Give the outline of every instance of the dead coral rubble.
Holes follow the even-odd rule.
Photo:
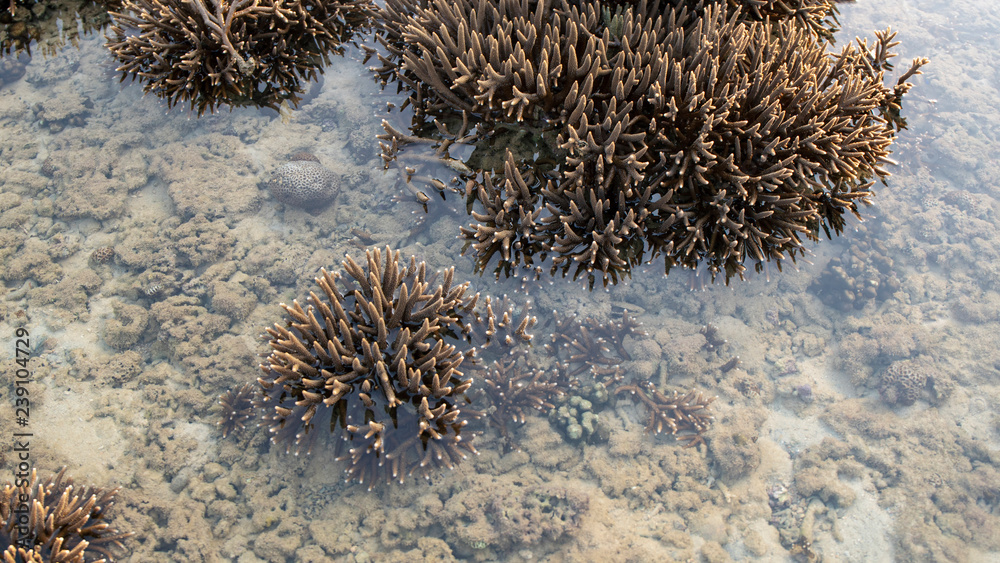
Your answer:
[[[382,43],[388,52],[376,74],[410,91],[418,122],[457,112],[478,116],[484,136],[498,123],[519,123],[555,132],[555,162],[534,162],[509,155],[502,169],[484,171],[470,178],[464,192],[473,199],[473,223],[461,232],[475,251],[480,270],[497,258],[496,275],[551,258],[551,271],[615,283],[645,259],[663,255],[665,268],[703,266],[714,276],[741,276],[747,259],[757,267],[803,254],[803,240],[843,231],[846,213],[858,214],[858,203],[868,203],[874,179],[883,179],[895,131],[906,124],[899,115],[901,99],[926,59],[917,59],[895,84],[884,84],[895,42],[891,31],[877,32],[875,44],[859,40],[830,55],[825,35],[793,18],[767,15],[779,3],[753,2],[746,13],[722,3],[702,2],[666,6],[646,1],[611,11],[597,2],[389,0],[384,15]],[[399,148],[391,138],[384,146]]]
[[[303,90],[302,83],[315,80],[329,62],[330,53],[340,53],[342,44],[351,40],[356,30],[367,26],[372,10],[370,0],[337,0],[330,2],[311,0],[217,0],[125,0],[123,10],[111,13],[113,21],[106,46],[119,61],[123,81],[128,77],[142,81],[144,90],[167,100],[169,105],[187,102],[201,114],[222,105],[278,108],[285,101],[296,106]]]
[[[41,482],[33,469],[30,482],[22,478],[16,487],[7,483],[0,492],[0,545],[6,546],[2,556],[4,561],[81,563],[88,562],[102,563],[114,559],[111,551],[124,549],[121,541],[133,534],[118,532],[107,520],[107,514],[113,505],[118,489],[107,490],[96,487],[81,487],[74,484],[72,478],[65,478],[65,468],[56,475]]]
[[[288,317],[268,330],[271,352],[262,368],[260,408],[264,409],[263,424],[271,429],[273,442],[295,451],[310,451],[319,434],[334,433],[340,459],[348,461],[347,478],[372,485],[377,481],[403,480],[408,474],[428,477],[436,467],[454,467],[469,452],[476,453],[468,432],[461,434],[468,421],[480,415],[462,408],[472,381],[462,370],[462,364],[476,355],[472,342],[489,338],[474,331],[497,324],[492,311],[476,311],[480,295],[467,295],[468,283],[453,284],[453,268],[438,274],[428,274],[424,262],[400,262],[400,252],[369,250],[362,265],[348,257],[343,264],[344,274],[323,271],[317,282],[321,293],[311,292],[305,309],[297,302],[283,306]]]

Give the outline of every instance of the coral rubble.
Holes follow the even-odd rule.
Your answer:
[[[315,80],[332,53],[339,53],[342,44],[351,40],[357,28],[366,27],[371,14],[371,0],[337,0],[330,2],[311,0],[220,0],[214,3],[203,0],[125,0],[123,10],[111,13],[113,22],[106,46],[119,61],[123,80],[128,77],[142,81],[144,90],[165,99],[169,105],[187,102],[201,114],[223,105],[279,108],[283,101],[298,105],[305,81]]]
[[[410,91],[418,122],[458,112],[480,116],[477,130],[486,138],[502,124],[522,124],[551,132],[553,159],[516,158],[509,153],[503,167],[471,176],[464,192],[472,199],[474,223],[461,232],[475,251],[479,270],[498,257],[497,275],[551,257],[550,271],[614,283],[647,257],[663,256],[665,269],[706,267],[712,276],[741,276],[749,259],[760,270],[765,262],[796,258],[804,252],[803,240],[843,231],[846,213],[858,214],[858,204],[869,202],[871,184],[889,175],[884,169],[896,130],[906,124],[899,115],[901,99],[926,59],[917,59],[895,84],[884,83],[896,43],[890,31],[877,32],[874,45],[861,41],[828,54],[829,26],[804,24],[792,12],[812,21],[830,21],[830,2],[804,2],[793,10],[784,2],[753,2],[746,13],[725,3],[691,2],[669,5],[643,1],[611,11],[596,1],[444,1],[389,0],[383,14],[381,41],[387,50],[376,73]],[[390,133],[389,151],[400,145]],[[772,13],[780,4],[788,14]]]
[[[42,482],[33,469],[30,482],[25,478],[14,486],[8,483],[0,491],[0,545],[5,546],[3,561],[85,563],[113,560],[112,550],[123,549],[122,541],[133,534],[119,532],[107,521],[107,514],[113,505],[118,489],[107,490],[96,487],[81,487],[74,484],[72,478],[65,477],[65,468],[56,475]]]
[[[478,321],[465,318],[476,309],[480,295],[467,295],[468,283],[453,284],[454,269],[428,275],[424,262],[401,262],[399,252],[370,250],[361,265],[349,257],[343,263],[344,274],[323,271],[317,282],[321,293],[310,292],[308,307],[283,305],[288,318],[267,330],[271,352],[261,369],[263,421],[273,434],[272,440],[290,450],[310,451],[320,433],[331,432],[336,436],[340,459],[348,461],[347,478],[372,485],[375,481],[403,480],[409,474],[429,477],[435,467],[452,467],[475,449],[462,428],[479,414],[462,408],[472,381],[460,368],[476,352],[471,343],[476,325],[494,326],[496,320],[491,310],[477,314]]]

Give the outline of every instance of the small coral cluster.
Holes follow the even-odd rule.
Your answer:
[[[253,400],[256,385],[252,383],[246,383],[229,390],[220,397],[218,403],[220,405],[221,419],[218,423],[222,431],[223,438],[227,437],[232,432],[245,429],[246,425],[254,416],[254,409]]]
[[[927,387],[929,377],[918,367],[907,361],[892,363],[882,374],[878,390],[883,401],[890,405],[908,406],[913,405]]]
[[[361,265],[348,256],[338,274],[323,270],[305,308],[298,303],[283,306],[287,318],[267,330],[271,352],[262,366],[256,393],[249,384],[229,391],[220,398],[223,435],[242,429],[256,412],[274,443],[294,452],[309,452],[322,436],[332,435],[339,460],[346,461],[347,479],[374,486],[378,482],[404,481],[411,474],[429,478],[440,468],[454,468],[468,452],[477,453],[470,441],[483,427],[466,427],[471,422],[483,420],[496,428],[506,447],[517,448],[510,424],[523,424],[531,410],[545,413],[572,441],[599,435],[597,408],[622,391],[630,391],[642,401],[650,417],[649,430],[673,434],[690,445],[700,443],[713,418],[709,406],[713,400],[696,393],[668,396],[641,382],[620,386],[625,377],[621,363],[629,359],[625,337],[642,335],[638,322],[626,314],[617,322],[555,316],[553,344],[532,352],[529,348],[536,319],[528,305],[517,311],[506,296],[498,300],[467,294],[468,283],[454,284],[454,269],[428,275],[425,264],[411,258],[408,266],[389,248],[369,251]]]
[[[704,433],[715,419],[709,407],[716,397],[705,398],[700,392],[690,391],[682,395],[675,390],[669,395],[662,393],[652,383],[644,386],[636,385],[625,385],[618,388],[615,393],[628,393],[637,398],[646,407],[647,417],[646,431],[658,433],[664,432],[675,436],[680,441],[686,441],[687,448],[704,442]]]
[[[119,61],[123,80],[128,77],[140,80],[145,90],[167,100],[169,105],[187,102],[201,114],[222,105],[278,108],[285,101],[297,104],[303,90],[302,83],[315,79],[329,61],[329,54],[339,52],[342,43],[350,41],[356,29],[366,26],[371,14],[371,0],[337,0],[330,2],[311,0],[217,0],[125,0],[122,11],[112,13],[113,22],[106,46]]]
[[[107,520],[107,514],[113,505],[118,489],[107,490],[95,487],[79,487],[74,484],[72,478],[66,478],[64,469],[55,476],[41,482],[33,470],[31,480],[23,479],[15,487],[7,483],[0,492],[0,545],[4,546],[3,557],[4,562],[28,562],[32,563],[53,562],[68,563],[103,562],[115,559],[111,550],[123,548],[121,541],[132,534],[119,532]]]
[[[550,344],[546,344],[546,350],[559,361],[560,376],[564,381],[572,383],[577,381],[581,375],[588,375],[594,379],[606,384],[621,382],[624,375],[621,363],[632,359],[623,346],[625,337],[632,335],[640,335],[639,323],[625,311],[620,321],[603,323],[592,317],[580,319],[576,316],[562,316],[553,311],[554,324]]]
[[[557,406],[550,409],[548,417],[550,422],[562,431],[570,441],[577,441],[583,439],[589,440],[598,433],[599,416],[595,411],[597,406],[602,406],[611,397],[603,384],[596,383],[590,386],[574,390],[557,398]]]
[[[321,208],[335,198],[339,190],[339,177],[321,164],[316,156],[308,153],[299,153],[292,156],[289,162],[284,164],[277,169],[267,183],[268,189],[277,200],[293,206],[314,209]]]
[[[486,412],[490,423],[497,428],[508,445],[512,444],[513,440],[509,427],[509,423],[524,424],[527,413],[532,410],[544,412],[555,407],[553,402],[564,393],[559,384],[550,377],[550,373],[534,364],[523,349],[516,349],[509,355],[495,360],[483,370],[478,394],[484,395],[484,403],[488,405]]]
[[[453,284],[453,268],[437,275],[427,273],[425,264],[412,258],[408,266],[400,260],[400,254],[387,249],[367,251],[364,265],[348,257],[343,264],[345,276],[324,270],[316,281],[321,293],[310,292],[308,307],[283,305],[288,319],[267,330],[271,352],[261,369],[263,421],[273,434],[273,441],[299,451],[311,449],[319,434],[335,433],[341,458],[348,461],[348,478],[362,482],[400,480],[414,473],[427,477],[435,467],[454,467],[467,453],[476,451],[461,429],[479,414],[462,409],[472,381],[462,370],[462,364],[476,353],[472,343],[474,328],[495,327],[496,319],[491,310],[477,311],[478,295],[467,295],[468,283]]]
[[[895,43],[891,32],[878,33],[874,46],[860,40],[835,54],[827,53],[832,7],[830,2],[752,2],[745,12],[726,2],[628,3],[613,10],[597,1],[445,1],[390,0],[383,14],[385,55],[378,75],[411,91],[418,120],[459,113],[481,117],[476,129],[484,139],[508,123],[536,129],[551,144],[535,153],[545,158],[508,155],[503,167],[472,176],[464,192],[472,198],[474,223],[462,230],[483,269],[498,257],[497,274],[551,258],[551,271],[614,283],[647,257],[663,256],[665,268],[706,266],[712,277],[742,275],[745,260],[761,264],[801,255],[803,240],[843,230],[846,213],[857,214],[859,203],[867,202],[873,182],[888,175],[884,168],[896,128],[905,125],[899,114],[901,99],[924,60],[920,58],[892,86],[883,83]]]

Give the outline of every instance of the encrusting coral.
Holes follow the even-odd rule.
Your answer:
[[[926,59],[917,59],[894,85],[883,83],[895,43],[892,31],[877,32],[874,46],[862,41],[828,54],[830,2],[802,2],[800,8],[777,2],[751,1],[746,11],[716,2],[689,2],[676,5],[644,1],[612,9],[596,1],[464,0],[458,2],[389,0],[384,13],[380,78],[411,91],[417,123],[459,113],[478,116],[480,137],[489,137],[499,124],[515,123],[553,133],[555,160],[508,156],[503,167],[468,177],[465,193],[473,203],[473,224],[461,231],[476,253],[479,270],[498,257],[497,275],[551,257],[551,271],[614,283],[647,257],[663,256],[665,267],[707,268],[711,275],[740,276],[748,259],[760,270],[765,262],[796,258],[804,252],[803,240],[842,232],[846,213],[858,214],[858,203],[868,203],[874,179],[883,179],[895,130],[906,124],[899,114],[901,99]],[[814,14],[804,22],[791,14]]]
[[[303,90],[301,83],[315,79],[329,61],[330,53],[339,53],[342,44],[351,40],[356,30],[367,26],[372,10],[371,0],[335,0],[331,2],[307,0],[125,0],[123,10],[111,13],[113,21],[106,46],[119,61],[123,79],[130,76],[143,82],[143,89],[165,99],[169,105],[186,101],[201,114],[222,105],[278,108],[286,101],[296,106]]]
[[[3,549],[3,561],[7,563],[24,562],[99,563],[114,560],[111,549],[123,549],[122,541],[133,534],[118,532],[107,520],[107,513],[113,505],[118,489],[107,490],[95,487],[81,487],[74,485],[72,478],[65,477],[65,468],[43,483],[32,469],[31,480],[21,477],[16,485],[6,484],[0,492],[0,545]]]
[[[377,481],[402,480],[415,473],[428,478],[436,467],[454,467],[469,452],[476,453],[468,432],[463,436],[461,428],[481,414],[461,408],[472,381],[460,368],[477,353],[473,340],[489,344],[492,336],[474,331],[497,326],[493,310],[477,308],[479,294],[467,295],[468,283],[453,284],[454,269],[428,275],[425,263],[411,259],[408,266],[400,260],[400,252],[368,250],[363,265],[348,257],[343,263],[344,275],[324,271],[316,281],[321,293],[311,292],[306,309],[297,302],[284,306],[287,320],[267,330],[271,352],[261,367],[259,407],[264,409],[263,421],[273,434],[272,441],[295,451],[310,451],[320,433],[334,433],[340,459],[348,461],[347,478],[372,485]]]

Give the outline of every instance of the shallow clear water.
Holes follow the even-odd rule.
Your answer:
[[[318,96],[283,120],[272,112],[239,110],[197,119],[119,82],[98,36],[27,64],[23,77],[0,86],[0,325],[7,342],[3,368],[13,382],[15,329],[31,333],[31,461],[46,475],[64,465],[79,482],[122,489],[112,515],[117,528],[135,532],[123,561],[371,561],[468,559],[486,561],[808,560],[811,553],[830,561],[990,561],[1000,557],[1000,345],[1000,73],[1000,9],[993,2],[869,1],[842,5],[840,42],[892,25],[902,42],[897,72],[918,55],[932,58],[905,103],[909,129],[898,135],[891,178],[842,238],[813,245],[809,262],[731,284],[705,287],[682,271],[665,278],[655,263],[610,290],[581,291],[581,283],[557,279],[528,284],[476,276],[455,235],[466,220],[436,200],[426,217],[393,168],[383,171],[376,141],[386,102],[354,52],[331,64]],[[512,443],[490,429],[474,440],[480,454],[435,477],[373,488],[347,482],[330,446],[296,457],[268,444],[266,432],[252,427],[222,439],[215,402],[223,392],[258,376],[263,329],[282,319],[278,303],[305,298],[320,267],[339,268],[344,255],[387,245],[470,280],[475,291],[530,300],[539,321],[535,345],[548,343],[552,310],[607,321],[630,309],[646,332],[625,338],[626,372],[674,389],[694,388],[717,397],[706,447],[684,448],[672,438],[644,433],[644,411],[625,400],[596,407],[603,434],[589,442],[572,440],[542,413],[512,426]],[[272,200],[260,182],[298,151],[309,151],[344,180],[335,204],[315,216]],[[908,366],[927,378],[914,405],[893,404],[884,377],[892,365]],[[2,433],[18,432],[13,405],[0,415]],[[116,257],[101,264],[93,251],[112,246]],[[13,452],[4,452],[5,466],[13,471]]]

